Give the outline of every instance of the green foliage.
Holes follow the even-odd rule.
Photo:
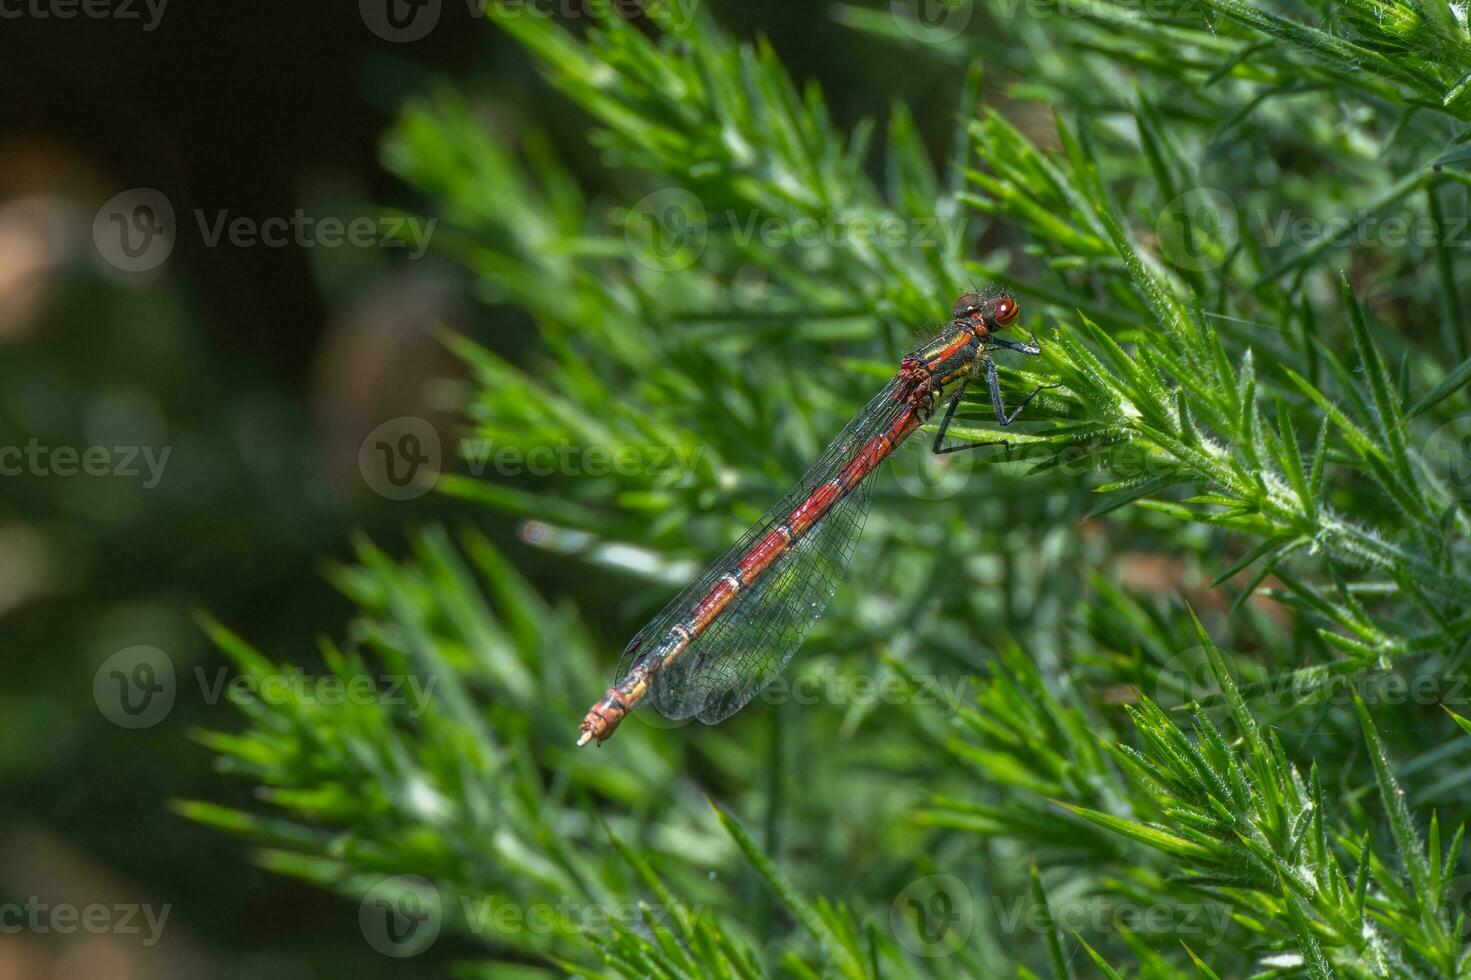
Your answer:
[[[1455,977],[1464,973],[1465,692],[1469,337],[1453,223],[1467,212],[1463,118],[1471,61],[1463,11],[1421,3],[1165,3],[1149,18],[1125,2],[976,6],[970,30],[931,44],[888,6],[836,8],[845,25],[907,45],[910,57],[954,62],[955,149],[938,169],[921,123],[899,102],[876,154],[867,122],[843,134],[814,85],[800,91],[769,45],[736,43],[703,10],[652,4],[650,22],[600,21],[584,31],[491,9],[566,100],[592,119],[590,138],[618,185],[589,200],[545,137],[528,133],[516,148],[484,129],[471,97],[448,91],[405,109],[385,158],[444,221],[437,243],[464,263],[485,297],[536,324],[530,352],[449,337],[474,374],[462,473],[442,479],[446,492],[523,521],[523,544],[424,531],[403,563],[363,542],[358,565],[333,577],[363,612],[326,662],[343,680],[384,672],[436,681],[419,714],[391,705],[248,704],[245,733],[201,735],[227,769],[259,783],[273,817],[184,803],[184,812],[260,842],[267,865],[360,896],[395,874],[428,877],[444,902],[443,924],[489,949],[475,976],[520,964],[621,976],[1141,976]],[[1004,448],[927,481],[911,445],[881,481],[855,575],[791,669],[829,695],[802,709],[760,701],[720,728],[671,732],[630,722],[601,753],[571,748],[580,710],[600,694],[615,644],[782,491],[970,279],[1005,282],[1018,292],[1045,356],[1003,367],[1008,398],[1048,383]],[[643,464],[614,476],[567,469],[532,481],[485,477],[486,459],[550,446],[630,454]],[[512,565],[535,546],[604,583],[584,606],[546,600]],[[600,923],[563,915],[547,930],[474,913],[495,904],[631,910]],[[244,673],[263,681],[278,669],[224,630],[213,631]],[[1014,82],[1004,108],[980,109],[981,64]],[[973,393],[960,437],[995,438],[986,402]],[[965,933],[935,939],[926,917],[961,900]],[[1432,230],[1428,240],[1389,235],[1389,220]]]

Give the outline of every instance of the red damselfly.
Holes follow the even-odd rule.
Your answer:
[[[835,438],[796,486],[632,639],[622,655],[614,686],[586,713],[577,744],[608,738],[631,709],[649,704],[666,717],[717,723],[739,710],[782,670],[814,622],[820,617],[850,559],[869,506],[871,473],[931,415],[949,391],[948,403],[931,448],[937,455],[999,443],[982,441],[946,447],[945,436],[968,383],[984,374],[998,424],[1006,427],[1044,386],[1038,386],[1009,414],[1005,407],[991,351],[1000,347],[1030,356],[1041,353],[1033,334],[1027,344],[999,337],[998,332],[1015,322],[1020,309],[1011,293],[994,288],[962,295],[954,305],[950,324],[940,335],[903,359],[895,376]]]

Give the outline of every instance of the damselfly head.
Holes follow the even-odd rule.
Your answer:
[[[981,323],[991,332],[1005,328],[1015,321],[1019,313],[1019,306],[1014,296],[1009,291],[991,286],[984,291],[964,293],[956,302],[953,309],[953,317],[958,320],[969,320]]]

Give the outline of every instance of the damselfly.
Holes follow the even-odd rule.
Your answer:
[[[994,288],[962,295],[954,305],[950,324],[940,335],[903,359],[895,376],[836,437],[798,483],[737,542],[636,635],[622,654],[614,686],[589,710],[581,724],[579,745],[608,738],[629,711],[646,703],[670,719],[695,718],[714,725],[739,710],[783,669],[814,622],[820,617],[850,559],[869,506],[870,474],[932,414],[949,392],[948,403],[931,448],[938,455],[998,443],[978,442],[947,446],[944,439],[969,382],[984,375],[998,424],[1008,426],[1043,386],[1035,388],[1008,414],[990,351],[1000,347],[1030,356],[1041,353],[1034,334],[1026,344],[999,337],[998,332],[1015,322],[1020,309],[1011,293]]]

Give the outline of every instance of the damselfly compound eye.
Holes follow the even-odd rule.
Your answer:
[[[1003,326],[1008,325],[1016,319],[1019,313],[1019,305],[1009,297],[1003,296],[996,301],[994,316],[996,323]]]

